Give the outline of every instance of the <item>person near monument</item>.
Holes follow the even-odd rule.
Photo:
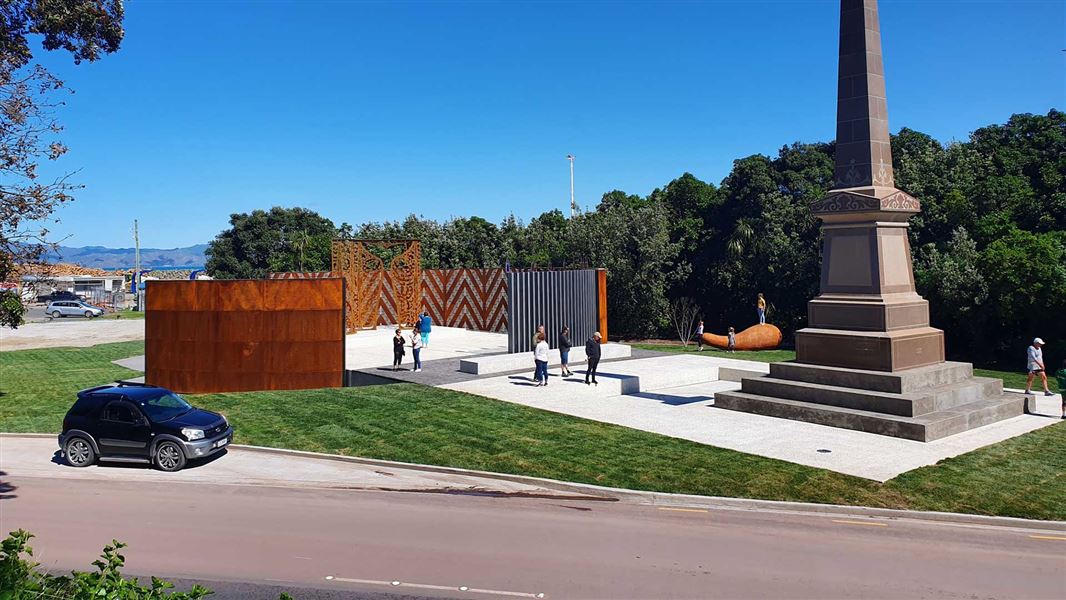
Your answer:
[[[428,312],[429,311],[424,311],[422,315],[418,320],[419,329],[423,347],[428,346],[430,333],[432,326],[432,320]]]
[[[1063,359],[1062,366],[1055,374],[1058,383],[1060,395],[1062,400],[1062,419],[1066,419],[1066,359]]]
[[[547,368],[549,356],[549,346],[543,334],[538,334],[537,339],[537,343],[534,350],[534,355],[536,367],[536,373],[535,378],[537,382],[537,386],[546,386],[548,383],[548,375]]]
[[[587,360],[587,368],[585,378],[586,385],[590,385],[590,377],[592,385],[598,385],[596,378],[597,370],[601,355],[601,350],[600,346],[601,338],[601,334],[597,331],[586,341],[585,348]]]
[[[697,351],[702,351],[703,347],[704,321],[700,320],[696,329],[695,334],[695,338],[697,345]]]
[[[757,311],[759,320],[759,324],[765,324],[766,320],[766,307],[767,305],[763,293],[757,293]]]
[[[559,346],[561,362],[561,374],[564,378],[573,375],[568,366],[569,353],[572,346],[569,327],[564,326],[559,337]]]
[[[420,351],[423,346],[420,328],[417,324],[411,335],[411,343],[414,365],[413,372],[422,372],[420,356]]]
[[[727,352],[735,353],[736,337],[734,327],[730,326],[728,329],[728,335]]]
[[[1041,338],[1037,337],[1027,349],[1027,379],[1025,393],[1031,394],[1031,386],[1037,374],[1040,378],[1044,389],[1044,396],[1053,396],[1048,387],[1047,377],[1042,352],[1042,347],[1045,343]]]
[[[403,358],[405,354],[405,341],[402,335],[402,330],[397,327],[393,340],[393,371],[399,370]]]

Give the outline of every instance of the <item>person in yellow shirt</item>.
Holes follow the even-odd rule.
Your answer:
[[[766,301],[764,297],[763,293],[757,293],[757,308],[759,320],[759,324],[765,324],[766,320]]]

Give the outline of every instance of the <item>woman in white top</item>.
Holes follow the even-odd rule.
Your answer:
[[[549,346],[543,333],[538,333],[537,338],[537,343],[534,350],[534,355],[536,366],[536,376],[537,386],[546,386],[548,383],[548,377],[547,368],[549,356]]]
[[[420,326],[417,324],[411,334],[411,342],[414,364],[414,372],[420,372],[422,368],[420,357],[420,353],[423,343],[421,335]]]

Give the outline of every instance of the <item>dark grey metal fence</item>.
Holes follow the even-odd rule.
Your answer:
[[[507,311],[508,349],[513,353],[533,350],[532,339],[538,325],[545,325],[548,343],[553,348],[557,348],[561,330],[564,325],[570,327],[572,343],[576,346],[582,345],[595,332],[597,325],[597,279],[595,270],[574,270],[570,271],[512,272],[506,273],[508,307]]]

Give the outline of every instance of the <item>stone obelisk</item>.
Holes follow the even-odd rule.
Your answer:
[[[808,303],[808,327],[796,333],[797,362],[868,370],[893,371],[944,362],[944,333],[929,326],[928,303],[915,292],[907,219],[921,209],[918,200],[894,187],[894,183],[877,4],[876,0],[841,0],[835,172],[834,188],[812,206],[812,212],[822,220],[823,244],[820,295]]]
[[[969,363],[944,362],[944,333],[929,326],[928,303],[915,292],[908,234],[908,218],[920,210],[919,201],[894,186],[876,0],[841,0],[835,186],[811,208],[822,221],[823,247],[820,294],[808,303],[808,327],[796,333],[797,360],[770,364],[768,375],[741,378],[741,389],[715,393],[715,407],[928,442],[1023,413],[1024,397],[1004,392],[999,379],[974,377]]]

